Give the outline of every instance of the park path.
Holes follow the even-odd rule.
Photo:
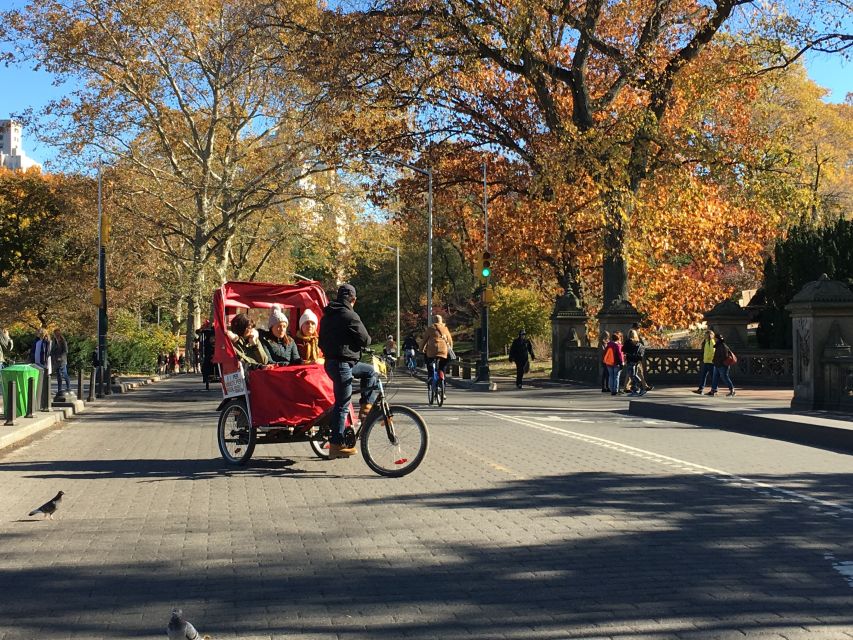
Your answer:
[[[0,639],[163,637],[170,608],[178,606],[212,638],[745,638],[853,639],[853,546],[851,542],[853,457],[790,444],[640,419],[603,410],[600,399],[551,390],[481,395],[453,390],[444,409],[420,408],[430,424],[432,440],[427,461],[410,477],[392,480],[375,477],[361,460],[321,462],[303,444],[260,447],[248,468],[230,469],[220,461],[215,441],[217,391],[205,392],[197,377],[185,375],[98,404],[66,426],[0,458]],[[67,495],[54,522],[27,518],[25,513],[62,489]],[[407,403],[422,403],[423,389],[408,380],[396,398]]]

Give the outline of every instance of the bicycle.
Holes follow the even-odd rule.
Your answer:
[[[426,423],[416,411],[404,405],[392,405],[387,402],[382,381],[380,377],[377,397],[371,410],[362,422],[355,428],[348,426],[344,433],[344,443],[349,447],[353,447],[360,442],[361,453],[369,467],[377,474],[388,477],[401,477],[414,471],[424,459],[428,448],[428,432]],[[327,459],[332,426],[327,423],[318,428],[317,432],[310,441],[310,446],[318,457]],[[364,350],[372,355],[371,350]]]
[[[439,407],[443,406],[446,396],[446,383],[443,371],[437,366],[438,362],[436,359],[429,363],[427,385],[427,395],[429,405],[438,404]]]

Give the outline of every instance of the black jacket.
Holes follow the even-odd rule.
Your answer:
[[[528,360],[528,353],[531,358],[535,358],[531,343],[527,338],[517,337],[512,344],[509,351],[509,360],[518,364],[525,364]]]
[[[353,361],[358,361],[361,356],[361,349],[371,344],[371,339],[359,316],[348,302],[332,301],[324,310],[319,327],[319,346],[327,359]]]

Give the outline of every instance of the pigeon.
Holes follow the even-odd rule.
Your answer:
[[[44,514],[48,519],[53,519],[53,515],[56,511],[61,501],[64,494],[64,491],[59,491],[57,495],[52,499],[38,508],[31,511],[28,515],[33,516],[37,514]]]
[[[167,627],[167,635],[170,640],[201,640],[202,638],[192,624],[183,618],[183,611],[177,608],[172,610],[171,617]],[[205,635],[203,640],[209,640],[210,636]]]

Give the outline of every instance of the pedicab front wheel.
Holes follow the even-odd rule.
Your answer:
[[[367,465],[377,474],[388,477],[399,477],[409,474],[418,467],[426,455],[428,446],[428,434],[426,424],[422,417],[412,409],[399,405],[390,405],[387,420],[382,411],[375,411],[368,418],[369,422],[364,426],[361,435],[361,451]]]
[[[221,455],[231,465],[246,465],[251,458],[256,445],[257,435],[256,429],[251,426],[248,413],[242,400],[234,399],[227,403],[220,414],[218,426],[218,443]]]

